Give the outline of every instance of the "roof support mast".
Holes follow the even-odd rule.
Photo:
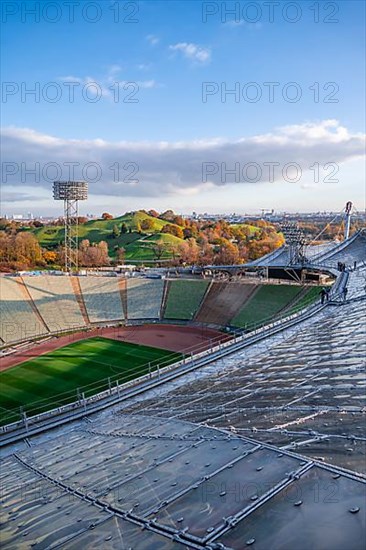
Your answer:
[[[351,201],[349,201],[346,203],[345,210],[345,225],[344,236],[344,240],[347,240],[349,237],[351,220],[351,216],[352,206],[353,206]]]

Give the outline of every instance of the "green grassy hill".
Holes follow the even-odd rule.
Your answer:
[[[92,243],[97,243],[101,241],[107,242],[110,257],[115,257],[115,247],[123,247],[126,251],[126,260],[131,261],[154,260],[155,256],[153,248],[156,241],[163,240],[167,246],[182,243],[182,240],[172,235],[159,233],[165,225],[170,223],[169,222],[153,217],[142,211],[132,213],[127,213],[122,216],[107,220],[100,219],[96,220],[91,220],[83,224],[79,224],[78,233],[79,239],[87,239]],[[64,236],[64,228],[61,226],[46,226],[32,231],[42,247],[49,249],[57,248],[63,242]],[[141,234],[137,232],[138,226],[146,219],[151,220],[152,228]],[[112,230],[115,225],[120,230],[123,222],[130,232],[122,234],[115,238],[112,237]],[[161,259],[169,259],[172,255],[168,248],[164,253]]]
[[[247,223],[240,223],[236,224],[231,224],[231,227],[238,228],[247,228],[250,232],[251,235],[253,235],[257,234],[260,230],[260,228]]]
[[[156,234],[149,236],[144,236],[138,235],[140,238],[134,241],[130,246],[126,247],[126,260],[131,262],[138,261],[150,261],[155,259],[154,247],[157,241],[163,241],[166,245],[166,249],[160,259],[162,260],[171,258],[172,254],[168,247],[181,244],[184,240],[169,234],[156,233]]]
[[[92,244],[105,241],[108,246],[110,258],[114,259],[118,248],[124,248],[126,262],[146,263],[163,260],[170,260],[176,253],[171,249],[184,242],[183,240],[173,235],[161,232],[165,225],[178,226],[168,221],[151,216],[143,210],[130,212],[116,218],[91,220],[79,225],[78,230],[79,241],[86,239]],[[50,226],[30,230],[38,240],[43,249],[54,250],[64,243],[64,226]],[[162,256],[158,257],[154,249],[158,240],[163,240],[167,247]],[[261,230],[250,224],[239,224],[235,227],[244,227],[248,229],[252,238]],[[146,219],[150,222],[150,229],[145,229],[141,226]],[[120,233],[117,237],[113,237],[113,229],[116,225]],[[127,233],[121,233],[122,223],[127,227]]]

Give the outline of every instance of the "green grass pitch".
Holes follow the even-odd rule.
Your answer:
[[[84,391],[86,397],[104,390],[108,388],[108,377],[115,381],[122,383],[143,375],[149,371],[148,363],[151,362],[151,369],[155,370],[157,365],[165,366],[179,360],[182,355],[166,350],[98,337],[73,343],[49,353],[30,360],[0,373],[1,424],[5,424],[19,419],[19,408],[22,406],[29,416],[76,400],[77,390]]]

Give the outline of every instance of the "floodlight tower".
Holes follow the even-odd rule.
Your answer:
[[[295,222],[286,222],[281,225],[281,229],[284,235],[286,243],[289,247],[289,265],[294,265],[302,263],[306,260],[305,251],[306,244],[307,244],[305,236],[303,232],[299,227],[299,225]]]
[[[78,200],[87,200],[88,190],[88,184],[83,181],[55,181],[53,185],[53,196],[54,200],[64,200],[64,216],[65,238],[65,270],[70,273],[73,269],[77,270],[78,266]]]
[[[351,220],[351,216],[352,206],[353,206],[351,201],[349,201],[346,203],[345,210],[345,223],[344,236],[344,240],[347,240],[349,237],[350,228]]]

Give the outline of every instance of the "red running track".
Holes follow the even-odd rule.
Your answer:
[[[60,348],[74,342],[95,337],[105,337],[127,342],[156,347],[176,352],[199,352],[209,348],[213,339],[217,343],[225,341],[231,338],[219,331],[203,328],[199,328],[174,325],[153,324],[127,327],[109,327],[92,329],[88,331],[79,332],[59,337],[54,337],[46,342],[32,343],[28,348],[20,350],[10,355],[0,358],[0,371],[6,370],[23,362]]]

